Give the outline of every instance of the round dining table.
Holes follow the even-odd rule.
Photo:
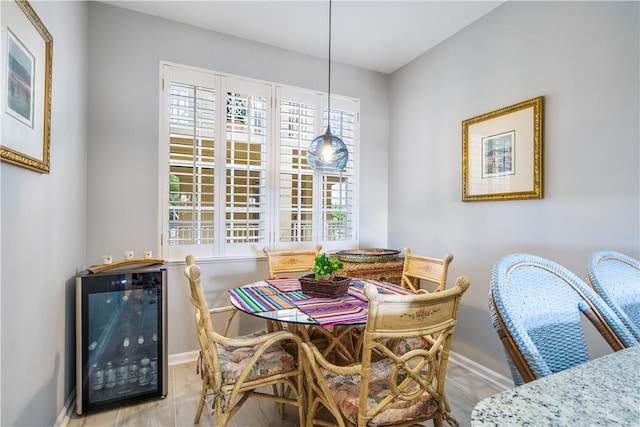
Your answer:
[[[298,334],[304,341],[314,343],[328,360],[341,364],[350,364],[358,361],[362,326],[366,325],[366,318],[368,310],[368,301],[364,295],[364,284],[373,283],[381,294],[411,295],[411,291],[394,284],[370,279],[351,279],[347,294],[332,298],[319,298],[303,294],[298,278],[280,278],[260,281],[229,290],[231,304],[242,312],[279,324],[282,328]]]

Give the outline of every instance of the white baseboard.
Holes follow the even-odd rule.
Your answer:
[[[54,427],[65,427],[69,425],[73,411],[75,410],[76,388],[74,387],[59,414],[54,424]]]
[[[168,358],[168,365],[170,366],[187,363],[197,360],[199,353],[198,349],[195,351],[187,352],[169,355]]]
[[[506,390],[515,387],[512,379],[496,372],[466,357],[454,352],[450,352],[450,361],[464,368],[486,380]]]

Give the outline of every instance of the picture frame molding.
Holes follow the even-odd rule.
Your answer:
[[[485,201],[539,199],[543,198],[543,118],[544,96],[530,99],[462,121],[462,201]],[[496,154],[497,158],[502,161],[502,165],[489,173],[484,167],[492,162],[487,160],[488,153],[484,151],[484,142],[512,133],[513,132],[512,150]]]
[[[50,173],[51,104],[52,76],[52,64],[53,38],[30,4],[27,0],[15,0],[15,4],[24,13],[27,23],[34,27],[23,31],[35,31],[41,37],[44,44],[43,55],[35,55],[35,75],[36,83],[30,88],[41,87],[43,93],[30,93],[34,98],[34,112],[38,110],[38,115],[34,115],[33,119],[43,120],[30,131],[26,131],[28,144],[36,144],[37,150],[42,155],[38,157],[24,152],[16,144],[14,134],[10,139],[5,133],[6,123],[3,127],[2,142],[0,146],[0,160],[18,166],[42,173]],[[4,120],[9,120],[8,105],[9,92],[8,88],[9,76],[9,63],[5,64],[3,83],[5,95],[2,103],[4,107],[0,113],[6,115]],[[7,34],[2,54],[8,63],[9,38]],[[6,25],[3,18],[2,32],[8,34],[10,25],[20,26],[16,21]],[[9,7],[13,2],[3,2],[2,7]],[[28,42],[21,41],[29,50]],[[16,36],[15,29],[12,35]],[[36,85],[42,83],[40,87]]]

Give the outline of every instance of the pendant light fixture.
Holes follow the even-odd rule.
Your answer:
[[[348,156],[348,150],[344,143],[339,137],[332,134],[330,126],[331,118],[331,14],[331,0],[329,0],[329,38],[328,73],[328,105],[327,128],[325,133],[313,139],[307,152],[307,160],[309,165],[312,169],[324,172],[341,171],[346,167]]]

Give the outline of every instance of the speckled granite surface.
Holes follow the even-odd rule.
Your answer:
[[[483,400],[476,405],[472,413],[471,427],[490,426],[625,426],[636,427],[640,426],[640,346],[635,346],[591,361],[577,367],[566,370],[500,393]]]

